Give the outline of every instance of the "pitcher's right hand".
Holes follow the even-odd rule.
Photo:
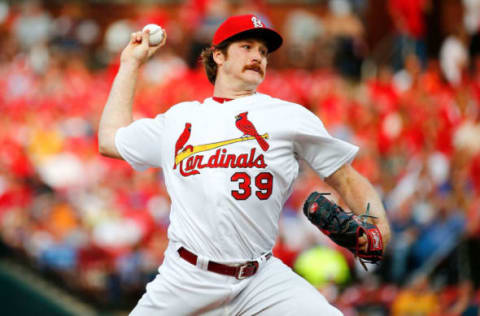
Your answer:
[[[149,32],[148,30],[144,32],[139,31],[132,33],[130,40],[128,44],[124,49],[121,54],[121,64],[132,64],[138,67],[145,63],[159,48],[165,45],[166,39],[166,33],[164,33],[164,38],[162,42],[158,45],[154,46],[149,46]]]

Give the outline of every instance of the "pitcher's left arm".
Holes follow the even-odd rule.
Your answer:
[[[390,227],[383,204],[378,194],[368,180],[360,174],[349,164],[345,164],[324,180],[324,181],[337,191],[352,212],[357,215],[364,215],[368,204],[369,204],[369,213],[376,218],[370,218],[370,221],[377,226],[382,236],[384,247],[388,244],[391,236]],[[363,239],[361,243],[365,242]]]

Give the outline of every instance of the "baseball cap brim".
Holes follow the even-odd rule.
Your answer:
[[[232,36],[223,41],[229,40],[232,41],[251,38],[256,38],[260,39],[264,41],[267,47],[269,53],[270,53],[276,50],[281,46],[283,42],[283,38],[275,31],[271,29],[267,28],[254,28],[239,33]]]

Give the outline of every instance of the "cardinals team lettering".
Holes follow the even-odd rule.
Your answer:
[[[269,150],[269,145],[265,139],[270,138],[267,133],[260,135],[257,131],[252,122],[249,121],[247,117],[248,112],[243,112],[236,116],[235,126],[245,134],[241,137],[213,143],[193,146],[187,144],[192,131],[192,124],[187,122],[183,131],[179,137],[175,145],[175,153],[173,169],[176,169],[178,164],[181,176],[190,176],[200,174],[200,170],[206,168],[252,168],[265,169],[267,166],[263,154],[257,154],[257,148],[251,148],[249,153],[236,154],[230,153],[223,147],[234,143],[255,140],[263,151]],[[217,148],[214,154],[209,157],[205,157],[201,152],[209,151]]]
[[[210,168],[258,168],[263,169],[267,167],[267,164],[265,163],[263,154],[256,155],[256,149],[252,148],[249,154],[243,154],[237,155],[228,153],[226,149],[217,149],[214,155],[210,156],[207,161],[204,156],[200,154],[191,157],[179,163],[180,173],[184,176],[188,176],[198,174],[200,173],[199,169]],[[185,167],[183,164],[185,161]]]

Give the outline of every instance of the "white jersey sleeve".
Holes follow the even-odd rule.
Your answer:
[[[118,151],[124,160],[125,160],[136,170],[143,171],[151,167],[161,167],[162,138],[165,122],[165,114],[160,114],[153,119],[149,118],[140,119],[135,121],[129,125],[118,130],[115,136],[115,144]]]
[[[296,128],[294,139],[294,151],[311,166],[319,175],[322,179],[328,177],[344,164],[352,161],[358,151],[358,147],[349,143],[333,137],[328,133],[320,119],[307,109],[301,108],[295,116],[297,118],[295,126]]]

